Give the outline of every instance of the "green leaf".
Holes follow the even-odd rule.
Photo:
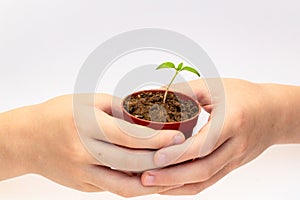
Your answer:
[[[180,63],[177,68],[178,72],[179,71],[182,69],[183,65],[183,63]]]
[[[191,72],[195,74],[199,77],[200,77],[200,76],[199,72],[195,69],[191,67],[187,66],[183,67],[180,71],[184,71],[183,70]]]
[[[172,68],[176,69],[175,65],[171,62],[167,62],[163,63],[156,68],[157,71],[157,69],[168,68]]]

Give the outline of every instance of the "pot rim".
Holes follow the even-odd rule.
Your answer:
[[[123,112],[124,112],[131,117],[146,123],[157,124],[157,125],[176,124],[180,124],[188,122],[193,120],[198,117],[201,112],[201,107],[198,101],[196,100],[192,97],[181,92],[173,91],[167,91],[177,95],[175,94],[179,94],[179,96],[183,96],[188,99],[192,100],[198,107],[198,111],[194,116],[183,121],[177,122],[159,122],[142,119],[136,117],[129,113],[124,107],[124,103],[125,101],[129,96],[136,95],[142,92],[164,92],[167,90],[159,89],[149,89],[145,90],[142,90],[134,92],[128,95],[124,98],[123,97],[122,104],[122,108]]]

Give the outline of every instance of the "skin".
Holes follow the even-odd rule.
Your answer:
[[[181,132],[168,130],[162,131],[157,131],[125,122],[121,120],[121,110],[119,101],[109,95],[100,94],[95,96],[95,101],[90,101],[89,95],[67,95],[55,98],[40,104],[20,108],[0,114],[0,181],[29,173],[39,174],[58,183],[78,190],[90,192],[103,191],[109,191],[125,197],[130,197],[158,193],[168,195],[191,195],[196,194],[213,184],[230,172],[255,158],[272,145],[277,144],[300,143],[299,105],[300,93],[300,87],[271,84],[258,84],[236,79],[223,79],[226,97],[226,105],[217,98],[212,102],[210,93],[202,80],[188,82],[201,105],[210,115],[208,122],[197,134],[185,141]],[[221,134],[216,143],[205,139],[213,119],[217,118],[219,114],[218,109],[219,105],[225,105],[226,110],[224,122],[215,127],[213,134]],[[187,92],[181,83],[171,89]],[[136,176],[125,171],[146,171],[140,176]],[[96,126],[92,122],[89,113],[93,113],[96,120]],[[85,138],[85,144],[89,145],[89,153],[83,145],[81,138]],[[106,165],[112,165],[121,171],[111,169]],[[151,137],[136,137],[142,135],[150,135]],[[204,151],[205,144],[211,144]],[[112,163],[107,163],[107,157]],[[76,99],[76,106],[72,106]],[[119,144],[117,149],[114,144]]]
[[[218,101],[212,102],[207,88],[202,80],[192,81],[189,83],[196,97],[202,106],[210,115],[209,119],[205,126],[195,135],[179,145],[167,147],[157,151],[154,157],[154,161],[158,167],[164,167],[163,169],[151,170],[143,173],[141,180],[144,186],[166,186],[183,184],[177,188],[162,192],[159,194],[170,195],[193,195],[198,193],[210,186],[235,169],[254,159],[269,147],[276,144],[300,143],[300,108],[299,104],[300,94],[300,87],[274,84],[258,84],[236,79],[223,79],[226,98],[225,106],[226,110],[224,122],[213,130],[218,130],[220,135],[216,143],[212,145],[209,152],[200,151],[203,146],[206,137],[213,119],[218,115],[217,106],[223,103]],[[179,84],[174,86],[173,90],[181,91],[183,87]]]
[[[41,104],[24,107],[13,110],[0,114],[0,180],[3,180],[22,175],[32,173],[41,175],[62,185],[82,191],[90,192],[109,191],[125,197],[130,197],[162,192],[177,186],[166,187],[162,186],[146,187],[142,185],[138,176],[134,176],[130,173],[113,170],[91,155],[84,147],[79,137],[78,132],[82,133],[87,138],[86,142],[94,144],[90,148],[91,153],[99,153],[106,154],[115,165],[121,169],[144,169],[144,166],[136,162],[131,162],[130,157],[122,150],[126,149],[131,152],[131,157],[140,153],[150,153],[145,159],[152,160],[154,149],[158,149],[169,145],[183,142],[184,138],[183,134],[177,131],[161,131],[157,132],[147,128],[133,125],[128,123],[126,125],[129,131],[136,132],[143,132],[152,133],[152,137],[145,138],[133,137],[123,132],[115,122],[116,118],[111,116],[114,108],[116,116],[120,114],[120,103],[115,103],[112,107],[112,97],[108,95],[100,94],[95,96],[93,104],[89,100],[90,95],[68,95],[57,97]],[[89,111],[95,114],[97,123],[101,121],[102,126],[101,129],[92,127],[84,117],[75,120],[73,101],[77,97],[76,111],[83,115]],[[116,146],[106,142],[112,142],[123,146],[116,149]],[[140,149],[141,147],[153,150],[147,150]],[[100,150],[105,146],[105,151]],[[120,102],[118,99],[113,102]],[[102,131],[106,131],[104,136]]]

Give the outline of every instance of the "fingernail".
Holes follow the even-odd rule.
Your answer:
[[[148,175],[145,177],[144,184],[149,186],[150,185],[154,185],[154,181],[155,177],[151,175]]]
[[[178,134],[174,136],[173,139],[172,144],[181,144],[184,140],[185,138],[180,134]]]
[[[167,158],[165,154],[159,153],[161,154],[158,154],[156,162],[158,166],[162,166],[166,164],[167,164]]]

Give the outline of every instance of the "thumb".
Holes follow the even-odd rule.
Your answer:
[[[173,91],[183,93],[192,97],[197,100],[200,104],[205,110],[205,106],[211,105],[211,101],[210,94],[209,90],[206,84],[206,80],[204,79],[198,79],[200,80],[195,80],[187,82],[183,82],[171,85],[170,90]],[[164,86],[163,85],[162,89],[166,89],[168,87]]]
[[[219,146],[223,144],[227,139],[227,134],[224,134],[223,125],[223,115],[218,110],[211,115],[213,115],[207,123],[201,128],[197,134],[192,137],[187,139],[184,143],[176,145],[163,148],[156,152],[154,157],[154,161],[157,166],[160,167],[166,166],[179,163],[197,158],[200,158],[206,156]]]
[[[122,99],[118,97],[110,95],[111,94],[106,94],[100,93],[102,94],[94,94],[94,106],[100,110],[101,110],[106,113],[117,118],[121,118],[123,117],[122,108]]]

